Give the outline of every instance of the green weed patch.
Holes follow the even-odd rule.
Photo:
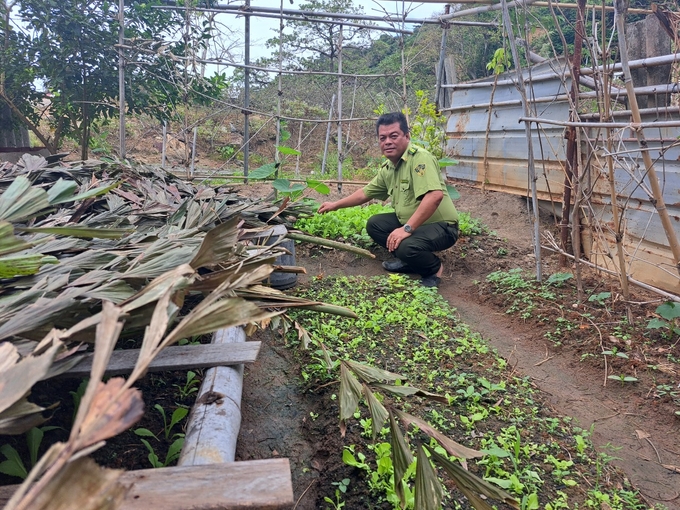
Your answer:
[[[610,466],[611,451],[597,451],[589,440],[591,432],[575,426],[570,419],[551,415],[530,381],[515,376],[507,369],[506,362],[490,349],[480,336],[458,320],[455,310],[434,290],[420,287],[403,275],[390,275],[372,278],[350,277],[318,278],[299,292],[306,297],[350,308],[359,316],[355,319],[293,311],[290,318],[297,328],[289,328],[288,345],[296,348],[307,342],[310,349],[300,351],[302,367],[301,376],[306,385],[328,397],[328,412],[336,412],[341,389],[334,381],[339,377],[340,366],[349,362],[357,362],[404,376],[394,384],[415,387],[444,396],[446,404],[435,404],[429,399],[375,393],[378,400],[387,407],[401,409],[423,421],[423,425],[409,431],[407,436],[412,448],[417,444],[423,445],[436,455],[458,464],[424,429],[424,423],[464,446],[482,451],[483,457],[467,459],[468,470],[516,498],[521,509],[596,508],[644,508],[635,494]],[[389,437],[394,433],[386,426],[375,432],[368,409],[372,402],[361,401],[348,428],[359,432],[350,435],[344,452],[335,452],[364,479],[375,499],[375,506],[399,508],[399,499],[394,482],[396,466]],[[443,476],[443,508],[472,508],[471,503]],[[342,502],[348,508],[366,507],[364,503],[351,502],[356,486],[354,482],[328,495],[337,509]],[[403,493],[407,509],[415,506],[412,464],[408,470],[398,472],[404,482]]]
[[[362,246],[369,246],[372,242],[366,231],[366,223],[372,215],[395,211],[392,207],[376,203],[365,206],[342,209],[321,215],[317,214],[310,217],[300,219],[296,222],[295,226],[308,234],[329,239],[339,239],[353,242]]]
[[[311,235],[331,239],[348,241],[366,247],[373,243],[366,231],[366,224],[369,218],[376,214],[386,213],[395,211],[391,206],[375,203],[369,205],[347,208],[334,211],[321,215],[317,214],[300,219],[296,222],[295,227]],[[480,235],[488,231],[479,219],[474,218],[468,213],[462,211],[459,215],[459,232],[461,236],[469,236]]]

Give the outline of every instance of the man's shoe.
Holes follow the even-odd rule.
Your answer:
[[[441,282],[441,278],[436,276],[436,274],[434,274],[429,276],[421,278],[421,285],[425,287],[434,288],[432,287],[437,288]]]
[[[413,272],[408,265],[403,262],[397,258],[387,261],[381,262],[384,269],[390,272],[405,273],[409,273]]]

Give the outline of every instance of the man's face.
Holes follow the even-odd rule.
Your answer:
[[[398,123],[387,125],[380,125],[378,129],[378,138],[381,151],[393,164],[396,164],[408,147],[410,140],[410,135],[403,133]]]

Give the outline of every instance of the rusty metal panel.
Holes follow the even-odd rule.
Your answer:
[[[475,87],[453,91],[447,122],[448,154],[458,160],[460,164],[446,168],[447,176],[484,184],[486,189],[528,196],[530,192],[527,167],[528,151],[524,124],[517,120],[525,115],[515,85],[499,83],[491,97],[492,87]],[[617,203],[624,209],[622,217],[624,232],[623,242],[629,274],[641,281],[680,295],[680,278],[674,264],[668,240],[649,192],[649,184],[638,141],[632,128],[616,129],[615,145],[611,147]],[[584,184],[590,191],[590,204],[583,208],[586,224],[591,225],[593,241],[591,260],[614,270],[612,255],[615,249],[607,159],[607,147],[604,130],[592,128],[581,130],[582,171],[587,172]],[[531,127],[539,199],[561,203],[564,185],[564,162],[566,158],[565,128],[545,124]],[[664,195],[664,200],[676,233],[680,238],[680,148],[677,128],[650,128],[643,131]],[[547,79],[542,79],[530,85],[531,97],[539,99],[533,104],[534,116],[559,121],[569,121],[569,104],[565,97],[565,86],[558,77]],[[680,115],[665,112],[644,114],[642,122],[679,119]],[[507,81],[511,74],[507,73],[499,77],[499,82]],[[619,117],[618,122],[630,122],[630,117]]]
[[[528,155],[525,125],[517,120],[524,115],[519,92],[515,86],[507,82],[512,75],[507,73],[499,76],[499,84],[493,92],[493,105],[490,109],[492,87],[454,90],[451,111],[447,122],[448,154],[460,161],[458,165],[447,168],[447,176],[486,184],[487,189],[494,189],[523,195],[527,195],[528,181],[527,159]],[[541,175],[538,183],[539,193],[543,198],[548,198],[548,190],[561,195],[563,187],[562,163],[565,158],[564,128],[544,125],[540,130],[532,129],[532,140],[535,164]],[[535,103],[535,116],[563,120],[568,120],[569,106],[566,100]],[[555,77],[549,80],[541,80],[531,87],[533,97],[548,98],[566,94],[561,79]],[[474,83],[493,82],[489,78]]]
[[[628,128],[621,130],[618,143],[615,148],[614,163],[615,187],[619,206],[626,205],[622,215],[624,230],[623,244],[629,273],[633,278],[680,295],[680,277],[674,263],[669,241],[654,204],[646,169],[641,155],[639,143],[633,131]],[[676,236],[680,237],[680,147],[672,145],[677,141],[678,128],[645,128],[644,135],[663,194],[663,198]],[[593,189],[592,202],[596,222],[602,225],[611,225],[611,197],[610,186],[606,175],[607,169],[604,149],[601,141],[596,147],[591,173],[599,176]],[[643,114],[642,123],[650,123],[656,120],[668,120],[679,119],[678,115],[665,112],[662,118],[656,113]],[[614,234],[609,231],[597,248],[603,254],[607,253],[605,243],[614,248]],[[593,129],[587,131],[590,140],[597,140],[601,134]],[[613,265],[604,255],[599,263]]]

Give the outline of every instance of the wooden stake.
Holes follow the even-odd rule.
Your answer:
[[[651,156],[647,150],[647,143],[642,128],[634,129],[641,148],[641,152],[653,194],[653,203],[658,213],[672,252],[676,268],[680,274],[680,244],[673,228],[670,217],[666,208],[661,188],[653,164]],[[641,123],[641,118],[636,97],[634,91],[630,69],[625,35],[625,18],[626,6],[624,0],[615,0],[615,17],[619,46],[620,58],[624,76],[625,85],[628,92],[633,123],[637,124]]]

